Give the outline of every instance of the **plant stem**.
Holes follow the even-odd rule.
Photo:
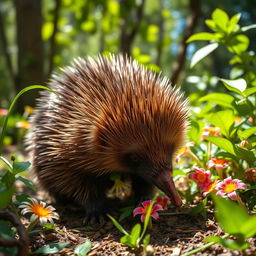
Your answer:
[[[27,228],[27,232],[29,233],[35,226],[39,221],[39,218],[36,218],[35,220],[31,222]]]
[[[194,160],[197,164],[199,167],[203,168],[204,167],[201,162],[195,154],[190,150],[187,151],[187,156]]]
[[[236,200],[240,206],[246,209],[247,210],[246,206],[245,205],[238,194],[237,193],[237,197]]]
[[[179,256],[189,256],[195,254],[204,250],[217,243],[218,242],[210,242],[206,244],[199,248],[193,250]],[[230,234],[226,234],[221,237],[223,239],[224,239],[230,236]]]

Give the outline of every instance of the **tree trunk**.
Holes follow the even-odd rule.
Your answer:
[[[17,44],[18,48],[18,68],[16,84],[16,88],[17,92],[27,86],[37,84],[44,84],[43,59],[43,43],[41,35],[42,19],[42,13],[41,0],[14,0],[14,2],[16,13]],[[24,105],[29,105],[34,106],[38,91],[33,90],[27,93],[20,99],[18,103],[19,111],[23,112]]]

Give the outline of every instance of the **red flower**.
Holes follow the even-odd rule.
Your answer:
[[[206,139],[205,138],[205,137],[210,136],[221,136],[220,132],[220,128],[216,127],[205,127],[203,130],[202,136],[202,140]]]
[[[0,116],[4,116],[7,115],[8,111],[7,109],[0,109]]]
[[[225,159],[219,159],[215,157],[212,157],[210,161],[209,160],[207,164],[209,168],[214,168],[219,171],[223,169],[228,167],[229,161]]]
[[[133,212],[133,216],[135,216],[139,214],[141,214],[141,222],[144,222],[146,215],[147,212],[151,203],[151,200],[147,200],[147,201],[142,202],[142,206],[144,207],[139,207],[135,208]],[[150,216],[154,218],[154,219],[158,219],[159,217],[157,211],[163,210],[162,206],[158,204],[154,204],[151,211]]]
[[[202,168],[194,167],[193,168],[195,172],[189,174],[189,178],[196,181],[198,186],[199,186],[202,191],[204,191],[204,189],[212,183],[212,179],[211,181],[210,176],[211,175],[210,171],[209,171]]]
[[[163,210],[167,210],[167,206],[170,200],[170,198],[168,197],[164,197],[158,196],[156,200],[156,204],[162,206]]]

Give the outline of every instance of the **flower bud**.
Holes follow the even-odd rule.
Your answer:
[[[247,140],[242,140],[240,144],[240,147],[245,148],[249,148],[250,146],[250,142]]]

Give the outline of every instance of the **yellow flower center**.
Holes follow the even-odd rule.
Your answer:
[[[229,183],[228,185],[227,183],[224,189],[224,190],[226,193],[230,193],[236,190],[237,186],[235,183]]]
[[[32,203],[34,204],[31,207],[31,211],[40,218],[44,217],[48,217],[53,215],[52,214],[50,210],[46,208],[41,204]]]

